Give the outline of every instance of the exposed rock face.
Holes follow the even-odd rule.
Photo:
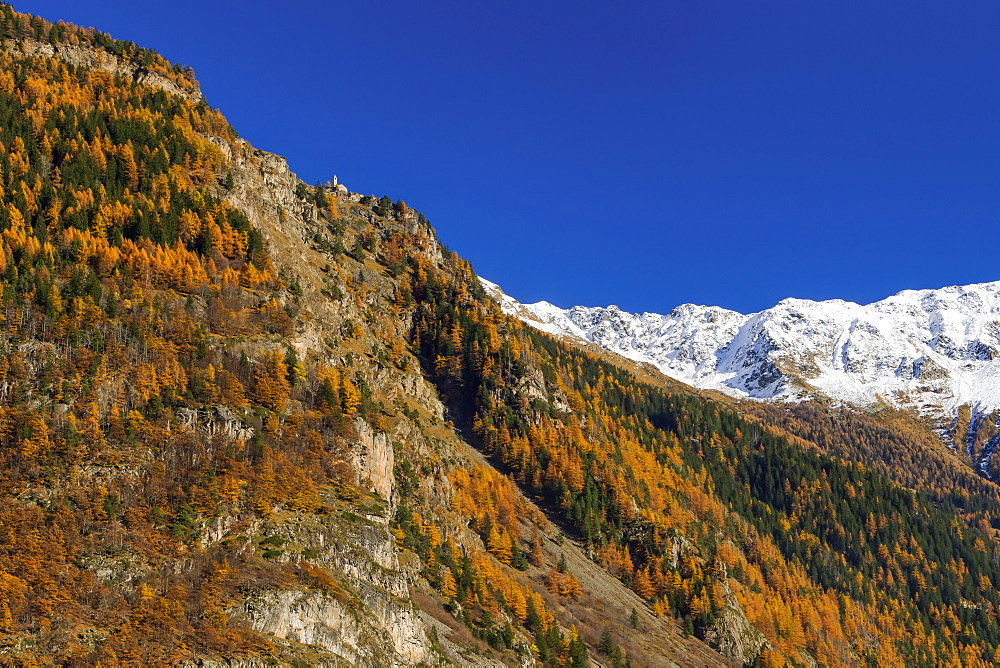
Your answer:
[[[388,434],[375,432],[369,424],[358,418],[354,423],[355,430],[358,435],[356,446],[352,449],[353,463],[361,486],[376,493],[387,501],[392,499],[394,458],[393,449]]]
[[[364,608],[356,609],[322,592],[287,590],[267,593],[246,602],[240,614],[245,616],[253,628],[269,635],[304,645],[317,645],[343,659],[351,665],[379,667],[413,665],[423,661],[429,649],[419,618],[415,612],[395,605],[384,605],[378,599],[366,599]]]
[[[107,72],[115,76],[122,76],[137,82],[162,89],[171,94],[177,95],[196,103],[204,100],[199,85],[193,80],[190,86],[183,87],[159,73],[146,70],[141,64],[129,62],[103,50],[81,45],[54,45],[31,40],[22,40],[18,46],[22,54],[59,58],[74,66]]]
[[[706,634],[706,642],[726,656],[743,665],[750,665],[763,651],[769,644],[761,631],[754,627],[749,621],[733,596],[727,596],[726,606],[723,611],[721,617]]]
[[[273,668],[273,661],[250,658],[241,658],[237,659],[227,659],[223,660],[205,659],[194,660],[181,663],[182,668]]]
[[[316,659],[318,665],[400,666],[420,664],[433,653],[423,623],[409,601],[409,587],[418,575],[400,563],[395,538],[389,528],[388,507],[369,507],[364,518],[345,511],[318,515],[282,514],[265,523],[240,528],[257,537],[247,542],[247,549],[253,549],[258,538],[265,536],[270,546],[281,546],[269,559],[294,563],[307,554],[309,563],[336,577],[319,588],[264,589],[250,596],[239,605],[226,611],[233,623],[245,624],[262,633],[300,646],[313,646],[321,652]],[[206,525],[206,543],[218,541],[236,530],[232,518],[218,518]]]
[[[198,411],[186,408],[177,409],[176,416],[184,428],[191,429],[201,429],[211,435],[220,437],[228,441],[242,440],[247,441],[253,437],[255,430],[251,427],[246,426],[240,418],[228,407],[220,405],[203,411]]]
[[[444,420],[445,409],[433,385],[421,376],[414,374],[401,374],[382,378],[380,384],[391,398],[408,399],[428,410],[433,418],[437,420]]]

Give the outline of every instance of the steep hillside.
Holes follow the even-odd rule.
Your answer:
[[[1000,503],[990,483],[944,492],[926,479],[857,463],[863,448],[843,435],[858,433],[896,452],[914,441],[903,423],[876,425],[834,414],[752,415],[538,333],[503,313],[464,260],[443,249],[425,218],[403,202],[299,182],[282,158],[253,149],[203,100],[191,73],[143,49],[90,30],[50,24],[0,5],[0,324],[0,655],[5,663],[25,665],[495,665],[988,664],[999,659],[1000,565],[993,555]],[[918,441],[914,462],[931,447]]]
[[[192,661],[255,665],[264,660],[331,665],[440,663],[483,665],[537,659],[549,663],[582,662],[604,627],[626,629],[619,615],[568,608],[545,587],[543,566],[566,560],[565,576],[589,582],[592,610],[636,608],[636,625],[627,644],[634,660],[653,665],[688,656],[703,664],[727,659],[643,610],[642,601],[608,574],[589,566],[577,547],[457,436],[410,348],[413,274],[442,267],[447,259],[423,218],[405,205],[300,183],[282,158],[251,148],[204,102],[190,71],[172,66],[154,53],[90,30],[46,23],[3,7],[0,88],[3,194],[3,516],[5,661],[151,665]],[[511,570],[492,555],[467,517],[451,508],[462,492],[499,494],[538,539],[534,565]]]

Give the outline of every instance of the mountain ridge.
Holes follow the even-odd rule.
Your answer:
[[[667,314],[632,314],[613,306],[562,309],[547,302],[522,304],[503,294],[499,299],[506,312],[543,331],[588,341],[633,360],[652,363],[666,375],[701,389],[715,389],[743,399],[798,401],[818,396],[862,406],[884,402],[942,419],[952,416],[959,406],[969,404],[978,414],[1000,409],[1000,393],[993,389],[1000,380],[1000,365],[992,363],[1000,349],[1000,281],[936,289],[906,290],[865,306],[839,299],[820,301],[790,298],[754,314],[743,314],[718,307],[682,304]],[[500,287],[487,281],[483,283],[496,295]]]

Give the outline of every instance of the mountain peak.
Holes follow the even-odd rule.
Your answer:
[[[741,398],[796,401],[812,397],[824,397],[860,406],[885,403],[945,420],[961,405],[972,404],[979,412],[1000,409],[1000,392],[996,391],[1000,362],[993,362],[1000,350],[1000,281],[936,289],[908,290],[865,306],[839,299],[820,301],[787,297],[771,308],[748,316],[718,307],[682,304],[665,315],[652,313],[632,314],[614,306],[559,309],[547,303],[521,304],[504,294],[505,311],[544,331],[591,342],[630,359],[651,363],[666,375],[699,388],[716,389]]]

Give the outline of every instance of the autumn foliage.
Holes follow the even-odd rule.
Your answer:
[[[350,587],[306,553],[293,559],[262,537],[232,533],[209,541],[207,527],[226,519],[250,528],[289,515],[361,518],[363,503],[381,507],[354,470],[357,430],[393,440],[397,547],[414,555],[420,575],[458,623],[491,648],[553,666],[586,665],[588,647],[576,628],[560,622],[558,609],[587,600],[573,569],[543,547],[541,506],[582,545],[586,554],[629,588],[658,616],[675,618],[690,635],[708,639],[726,614],[743,614],[765,639],[758,661],[766,666],[809,659],[821,665],[989,665],[999,657],[1000,563],[993,553],[1000,503],[994,487],[959,467],[910,423],[840,413],[816,406],[736,412],[730,405],[638,380],[631,371],[527,328],[504,315],[484,292],[468,262],[440,249],[426,220],[404,203],[383,198],[343,199],[300,183],[296,191],[310,226],[304,242],[324,260],[322,285],[312,286],[343,318],[308,350],[296,339],[312,317],[293,267],[283,267],[233,198],[236,136],[220,114],[196,98],[192,74],[153,53],[91,30],[41,21],[0,4],[0,493],[0,634],[6,656],[26,665],[43,660],[70,665],[171,665],[192,657],[264,656],[279,649],[234,613],[255,591],[294,586],[348,601]],[[174,94],[135,79],[80,67],[31,50],[43,44],[92,48],[143,68],[189,94]],[[447,424],[405,392],[377,385],[390,372],[428,377],[447,406]],[[444,432],[468,436],[481,454],[463,460],[442,446]]]
[[[484,301],[477,281],[465,263],[454,257],[448,273],[417,265],[411,290],[420,303],[414,330],[428,369],[453,408],[468,419],[483,451],[512,473],[524,491],[546,497],[610,571],[629,585],[657,614],[678,616],[691,633],[703,638],[729,605],[738,605],[769,642],[761,660],[780,662],[807,653],[823,664],[851,663],[859,656],[883,665],[954,663],[988,664],[1000,640],[995,614],[1000,601],[991,584],[1000,573],[989,547],[999,509],[994,489],[931,452],[921,434],[919,451],[905,456],[933,463],[960,486],[948,490],[926,472],[887,476],[851,461],[872,461],[858,443],[861,435],[891,452],[915,437],[900,424],[855,422],[869,431],[839,432],[820,411],[762,425],[703,398],[675,394],[637,381],[629,372],[512,321]],[[546,579],[551,592],[564,591],[559,571],[552,569]]]

